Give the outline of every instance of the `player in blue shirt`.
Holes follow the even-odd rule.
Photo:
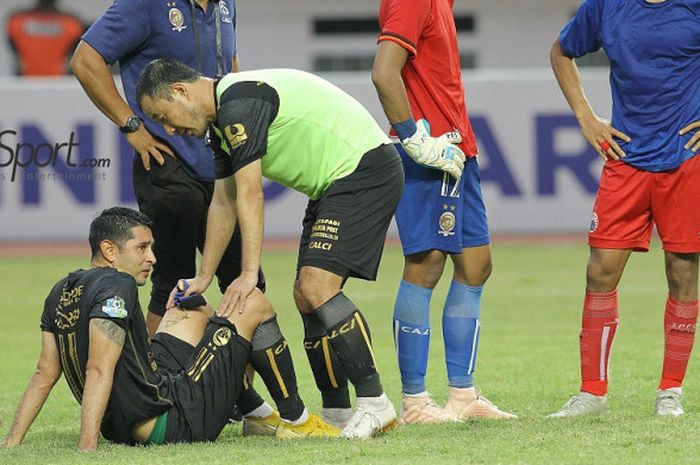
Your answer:
[[[140,209],[153,219],[155,226],[156,252],[161,258],[153,274],[153,290],[148,310],[149,331],[153,333],[164,310],[170,292],[179,277],[194,274],[196,248],[202,246],[204,221],[214,179],[214,168],[212,152],[201,139],[186,136],[168,137],[160,126],[148,120],[138,107],[135,98],[135,85],[140,71],[155,57],[170,57],[194,65],[203,75],[214,76],[237,70],[235,35],[235,8],[232,0],[218,2],[179,0],[168,2],[154,2],[143,0],[115,0],[108,10],[87,31],[77,49],[71,63],[77,77],[88,95],[100,110],[118,126],[139,156],[134,158],[134,186]],[[107,65],[118,63],[126,100],[120,96]],[[223,289],[237,273],[224,267],[220,268]],[[232,257],[227,267],[233,267],[237,257]]]
[[[159,258],[152,275],[152,291],[147,316],[148,332],[153,335],[164,313],[169,294],[179,277],[196,275],[195,252],[203,247],[207,212],[213,194],[214,164],[212,151],[203,140],[185,135],[167,136],[162,126],[147,119],[135,101],[135,85],[140,72],[154,58],[173,58],[191,65],[204,75],[212,77],[238,70],[235,33],[236,11],[234,0],[175,0],[161,1],[139,0],[114,0],[111,6],[85,33],[71,61],[74,72],[89,97],[102,112],[119,127],[136,153],[133,165],[134,187],[139,207],[153,222],[154,252]],[[222,293],[240,273],[240,234],[237,230],[216,273]],[[244,413],[256,413],[255,418],[269,418],[274,424],[278,419],[268,404],[251,389],[244,392],[239,400],[239,406]],[[126,99],[120,96],[108,65],[118,64]],[[260,272],[258,286],[264,292],[264,277]],[[253,423],[248,421],[243,431],[254,431]],[[258,430],[274,434],[275,424],[268,428]]]
[[[590,253],[580,339],[581,371],[581,391],[550,417],[567,417],[605,413],[607,409],[608,369],[610,351],[618,323],[617,286],[632,251],[648,251],[653,225],[657,228],[665,253],[665,266],[669,290],[664,317],[664,363],[656,398],[657,415],[678,416],[684,413],[681,403],[682,383],[694,341],[698,309],[698,253],[700,249],[700,203],[700,156],[700,102],[700,0],[587,0],[580,7],[574,18],[563,28],[551,51],[552,66],[560,86],[578,121],[585,138],[605,161],[593,212],[589,236]],[[602,119],[592,109],[585,95],[574,59],[602,48],[610,59],[610,81],[613,105],[611,122]]]

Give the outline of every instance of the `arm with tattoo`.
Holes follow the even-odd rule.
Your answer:
[[[92,323],[95,323],[96,327],[100,330],[103,335],[107,337],[110,341],[119,346],[120,352],[121,354],[121,348],[124,344],[126,332],[118,325],[114,321],[105,319],[94,319],[91,321],[90,336],[90,341],[92,344]]]
[[[86,371],[85,387],[81,404],[81,427],[79,449],[84,450],[91,450],[96,448],[102,422],[112,388],[113,378],[116,365],[121,355],[126,333],[124,329],[110,319],[92,318],[89,325],[89,350]]]

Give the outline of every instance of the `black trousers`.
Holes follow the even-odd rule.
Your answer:
[[[195,277],[196,273],[196,250],[203,250],[206,231],[207,210],[212,199],[214,184],[198,181],[190,177],[178,159],[165,155],[165,164],[161,166],[152,160],[150,172],[144,169],[140,156],[136,154],[133,161],[133,175],[134,187],[139,209],[153,221],[154,251],[157,260],[151,277],[153,286],[148,310],[153,313],[162,316],[170,293],[178,279]],[[241,235],[237,226],[216,272],[219,287],[222,293],[241,272]],[[265,291],[265,277],[260,269],[258,287]]]

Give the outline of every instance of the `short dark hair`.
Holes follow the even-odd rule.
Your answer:
[[[116,244],[120,249],[126,241],[133,238],[132,228],[139,226],[152,227],[152,221],[144,214],[138,211],[124,207],[114,207],[104,210],[93,220],[90,226],[89,238],[89,242],[93,259],[100,254],[100,243],[104,240],[108,240]]]
[[[171,102],[172,98],[171,86],[175,83],[180,82],[196,82],[202,75],[192,68],[178,61],[170,59],[157,59],[150,62],[141,72],[137,81],[136,88],[136,94],[137,102],[140,107],[142,99],[146,96],[150,98],[160,98]]]

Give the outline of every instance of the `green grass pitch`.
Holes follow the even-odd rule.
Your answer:
[[[552,421],[544,418],[578,390],[578,337],[587,250],[583,245],[498,244],[493,249],[494,272],[486,288],[482,309],[482,333],[476,375],[477,388],[496,404],[519,415],[520,419],[506,422],[476,421],[451,425],[400,427],[392,433],[367,441],[302,440],[285,443],[266,438],[243,438],[239,426],[227,426],[217,443],[133,448],[101,442],[98,452],[84,455],[75,451],[79,430],[79,408],[61,379],[21,447],[0,450],[0,464],[104,463],[145,464],[345,464],[424,464],[663,463],[700,463],[697,435],[700,415],[700,372],[692,359],[686,382],[685,417],[674,419],[654,417],[654,397],[662,362],[662,326],[666,287],[661,252],[657,243],[652,253],[633,255],[620,287],[620,325],[611,362],[611,412],[607,417]],[[39,349],[39,318],[44,298],[53,283],[70,270],[88,264],[85,257],[60,258],[1,258],[0,322],[0,436],[7,434],[16,404],[34,368]],[[370,323],[376,354],[385,389],[398,408],[400,385],[392,339],[391,314],[403,263],[398,247],[387,248],[377,283],[349,282],[345,292],[361,309]],[[302,347],[302,325],[293,305],[291,290],[294,271],[294,251],[265,251],[263,261],[268,279],[270,297],[293,351],[301,393],[311,411],[320,411],[320,403]],[[444,279],[433,296],[433,335],[427,386],[438,402],[445,402],[446,382],[440,327],[441,305],[450,279]],[[142,305],[147,302],[148,288],[141,289]],[[210,299],[218,301],[218,292],[209,292]]]

